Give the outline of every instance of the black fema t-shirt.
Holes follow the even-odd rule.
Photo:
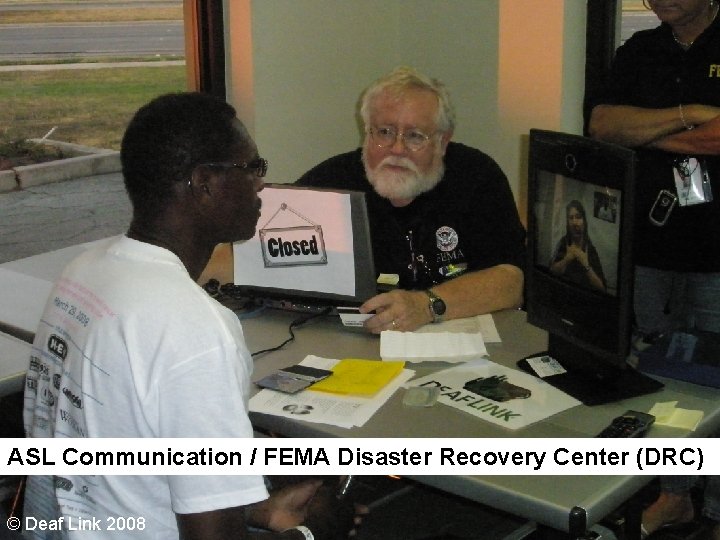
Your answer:
[[[297,185],[360,191],[366,193],[376,273],[399,274],[401,287],[411,289],[426,288],[466,272],[487,268],[500,264],[511,264],[523,269],[525,260],[525,235],[507,179],[497,164],[486,154],[462,144],[450,142],[445,155],[445,175],[434,189],[419,196],[406,207],[396,208],[375,192],[365,176],[360,149],[333,157],[310,170],[297,181]]]
[[[606,88],[597,96],[590,97],[591,106],[602,104],[623,105],[647,108],[677,108],[679,116],[679,105],[697,103],[720,107],[720,17],[698,37],[689,49],[685,50],[675,42],[671,28],[665,23],[654,29],[637,32],[618,49]],[[644,148],[636,148],[638,159],[635,198],[635,260],[637,264],[665,270],[688,272],[720,272],[720,250],[716,247],[720,234],[720,159],[719,155],[697,156],[707,168],[712,186],[713,202],[674,208],[665,226],[661,227],[651,224],[648,216],[660,190],[665,189],[676,193],[673,165],[676,160],[684,160],[687,156]]]

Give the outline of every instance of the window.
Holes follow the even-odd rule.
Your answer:
[[[588,0],[587,14],[586,45],[585,101],[584,114],[586,129],[590,112],[587,99],[602,86],[608,74],[617,47],[637,31],[656,27],[659,23],[657,17],[650,11],[645,8],[642,0]]]

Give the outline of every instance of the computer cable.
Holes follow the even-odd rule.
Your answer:
[[[332,307],[328,307],[317,313],[313,313],[296,319],[289,324],[288,331],[291,336],[280,344],[274,347],[265,349],[251,353],[252,357],[265,353],[279,350],[287,344],[295,339],[294,329],[299,327],[313,319],[329,314],[332,310]]]

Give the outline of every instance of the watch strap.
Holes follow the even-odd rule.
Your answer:
[[[315,538],[313,534],[310,529],[303,525],[299,525],[295,527],[294,527],[290,530],[294,529],[300,531],[304,536],[305,540],[315,540]]]
[[[432,317],[432,322],[434,323],[441,322],[443,319],[442,313],[440,314],[436,312],[434,306],[438,301],[444,304],[444,301],[438,296],[430,289],[425,289],[424,292],[428,296],[429,300],[429,310]]]

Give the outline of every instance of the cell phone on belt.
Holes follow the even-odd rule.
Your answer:
[[[675,194],[667,190],[663,189],[659,193],[649,213],[649,219],[652,224],[658,226],[664,226],[668,219],[673,209],[677,205],[678,198]]]

